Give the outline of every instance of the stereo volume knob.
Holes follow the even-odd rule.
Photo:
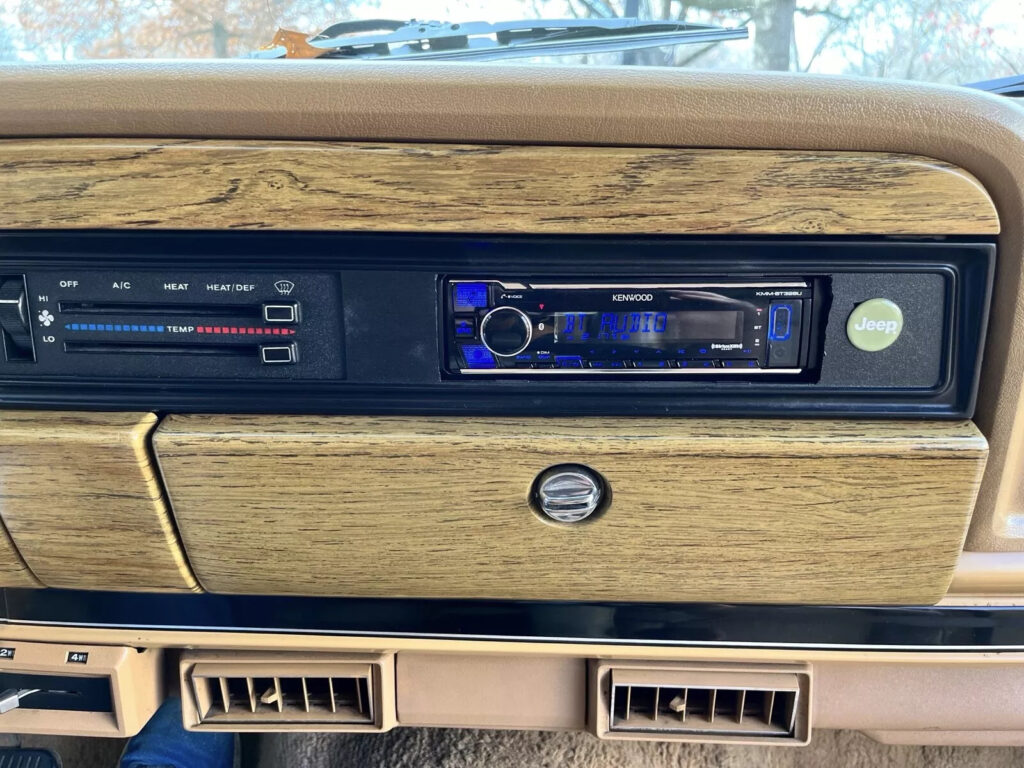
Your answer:
[[[522,311],[512,307],[499,307],[490,311],[483,319],[480,330],[481,339],[486,347],[494,354],[500,356],[513,356],[523,351],[530,343],[532,336],[532,322]]]

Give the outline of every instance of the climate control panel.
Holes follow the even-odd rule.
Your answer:
[[[342,329],[337,276],[328,273],[183,270],[100,270],[65,268],[29,270],[0,277],[0,320],[4,357],[0,369],[17,373],[132,376],[190,378],[248,379],[279,378],[337,379],[343,377]]]

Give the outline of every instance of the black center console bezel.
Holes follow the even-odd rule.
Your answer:
[[[394,234],[340,234],[237,232],[96,232],[0,232],[0,261],[7,272],[43,266],[153,269],[164,268],[336,271],[340,275],[346,322],[344,330],[345,379],[330,381],[236,381],[227,391],[220,382],[186,377],[150,379],[0,376],[0,407],[211,412],[524,415],[834,416],[964,418],[973,412],[995,257],[995,243],[982,238],[905,239],[893,238],[599,237],[465,236]],[[812,277],[834,270],[849,274],[934,272],[944,275],[948,286],[942,323],[942,374],[936,386],[827,386],[820,382],[678,381],[614,380],[584,382],[568,390],[558,381],[472,381],[447,379],[443,373],[443,279],[450,274],[508,274],[565,275],[575,270],[606,276],[738,275],[793,274]],[[380,326],[360,336],[358,318],[379,312]]]

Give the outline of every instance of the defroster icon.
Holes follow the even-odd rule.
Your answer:
[[[274,283],[274,286],[278,293],[286,296],[291,294],[295,286],[293,282],[286,280],[280,280]]]

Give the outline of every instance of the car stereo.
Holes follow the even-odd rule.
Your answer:
[[[577,375],[659,375],[800,374],[807,366],[815,281],[802,279],[752,282],[712,276],[693,281],[620,283],[516,281],[507,279],[447,280],[445,287],[449,371],[467,374],[511,375],[538,374]]]

